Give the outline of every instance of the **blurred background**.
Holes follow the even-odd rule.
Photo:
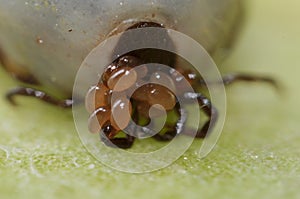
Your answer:
[[[177,161],[168,168],[152,173],[139,175],[120,173],[102,165],[86,152],[81,144],[74,127],[71,111],[59,109],[35,100],[21,97],[17,99],[21,106],[13,107],[1,97],[0,104],[0,137],[0,198],[93,198],[116,198],[122,196],[122,198],[243,198],[300,198],[298,187],[300,183],[300,123],[300,91],[299,87],[300,59],[300,27],[296,20],[300,17],[300,1],[296,0],[245,0],[245,19],[239,36],[229,56],[219,66],[223,74],[235,71],[273,76],[284,86],[280,93],[268,85],[253,83],[238,83],[227,88],[227,97],[228,107],[227,118],[222,135],[214,151],[206,159],[200,160],[195,153],[199,148],[201,141],[197,140],[189,150]],[[6,91],[19,84],[0,69],[0,95],[4,96]],[[148,144],[156,144],[153,140]]]

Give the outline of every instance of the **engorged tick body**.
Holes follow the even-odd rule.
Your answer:
[[[152,1],[146,0],[128,0],[124,1],[118,0],[41,0],[35,1],[13,0],[0,0],[0,41],[1,61],[6,69],[20,79],[29,82],[40,83],[47,92],[63,98],[70,97],[77,71],[83,61],[90,51],[103,41],[113,35],[124,31],[134,24],[145,21],[155,22],[159,24],[163,24],[165,28],[173,29],[183,33],[193,38],[206,48],[208,52],[213,53],[227,42],[234,32],[236,25],[240,18],[240,4],[239,0],[159,0]]]

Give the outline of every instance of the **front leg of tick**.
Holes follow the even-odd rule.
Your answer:
[[[177,121],[174,125],[168,125],[164,128],[167,128],[167,131],[163,134],[159,134],[159,133],[153,136],[153,138],[159,141],[168,141],[172,140],[175,136],[180,134],[184,131],[184,127],[187,119],[187,115],[186,111],[182,108],[180,108],[180,104],[178,102],[174,108],[174,111],[175,109],[177,115],[179,115],[179,119]]]
[[[107,146],[111,147],[116,148],[126,149],[131,148],[135,140],[135,137],[132,135],[137,135],[136,133],[137,129],[138,129],[136,124],[138,121],[138,113],[134,112],[132,116],[134,122],[130,122],[128,125],[123,131],[126,135],[126,136],[121,138],[117,137],[115,137],[120,131],[115,129],[111,124],[112,123],[108,122],[102,127],[102,131],[100,133],[100,138],[103,143]]]
[[[210,133],[214,126],[218,118],[218,113],[216,109],[211,103],[209,99],[202,94],[201,93],[197,93],[187,92],[189,93],[185,93],[183,97],[187,102],[190,100],[197,100],[200,107],[208,117],[208,119],[204,125],[198,130],[195,137],[198,138],[203,138],[208,134]],[[186,135],[194,136],[193,135],[191,130],[187,128],[182,132]]]
[[[125,138],[110,138],[104,133],[100,133],[100,137],[102,142],[107,146],[117,148],[126,149],[131,148],[134,142],[135,138],[132,136],[128,135],[127,134]]]

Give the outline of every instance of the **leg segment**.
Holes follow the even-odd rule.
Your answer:
[[[107,146],[115,148],[127,149],[132,147],[133,143],[134,143],[135,137],[131,135],[126,134],[126,137],[124,138],[119,138],[111,137],[109,136],[111,132],[116,132],[116,131],[112,126],[110,122],[106,123],[108,124],[105,124],[100,133],[100,138],[103,143]],[[136,132],[136,123],[132,122],[123,130],[126,132]],[[137,122],[139,118],[137,113],[134,113],[133,118],[134,121]]]
[[[225,85],[229,85],[233,83],[240,82],[258,82],[267,83],[271,85],[277,89],[279,89],[280,85],[279,87],[278,82],[273,79],[269,77],[262,76],[258,76],[245,74],[241,74],[231,73],[233,74],[228,74],[223,76],[222,79],[224,81],[220,82],[208,82],[208,84],[219,84],[223,83]],[[198,79],[198,84],[201,86],[206,86],[206,82],[202,79],[200,79],[199,81]]]
[[[37,90],[30,88],[18,87],[9,91],[6,95],[7,100],[11,103],[11,104],[16,105],[16,103],[14,99],[15,96],[19,95],[24,96],[28,96],[36,98],[50,104],[58,106],[64,108],[71,108],[73,104],[73,100],[68,99],[66,100],[59,100],[52,97],[48,95],[42,91]]]
[[[104,127],[100,133],[100,137],[102,142],[107,146],[115,148],[119,148],[126,149],[131,148],[134,142],[135,138],[136,137],[126,134],[126,138],[120,138],[110,137],[109,135],[112,131],[116,131],[115,130],[110,123],[107,123]],[[125,129],[128,131],[135,131],[136,127],[135,124],[131,124]]]
[[[159,141],[169,141],[173,139],[176,135],[176,130],[174,129],[170,129],[170,131],[165,132],[167,133],[161,134],[156,134],[152,137],[156,140]]]
[[[203,110],[205,114],[209,117],[207,122],[205,123],[201,129],[197,131],[196,138],[204,138],[208,133],[209,135],[210,131],[214,125],[217,120],[218,116],[218,112],[217,111],[212,105],[210,101],[210,100],[200,93],[186,93],[185,92],[184,97],[186,100],[193,100],[197,99],[198,102],[200,106]],[[184,134],[193,136],[191,133],[191,131],[187,129],[185,129]]]
[[[167,126],[168,130],[163,134],[156,134],[152,137],[155,139],[159,141],[168,141],[172,140],[175,136],[183,132],[184,126],[187,118],[187,114],[185,110],[181,108],[180,107],[179,103],[177,103],[175,107],[175,109],[178,115],[179,115],[179,119],[177,121],[174,125],[171,125]]]
[[[134,142],[135,137],[128,135],[126,135],[126,138],[108,138],[104,133],[100,133],[101,141],[106,145],[110,147],[116,147],[120,148],[125,149],[131,148]]]
[[[263,82],[268,83],[277,88],[279,87],[277,82],[273,79],[269,77],[259,76],[250,75],[246,74],[228,74],[224,76],[223,77],[223,83],[226,85],[232,84],[232,83],[244,81],[245,82]]]

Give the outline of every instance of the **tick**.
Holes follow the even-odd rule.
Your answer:
[[[178,66],[166,71],[159,68],[148,67],[147,63],[158,63],[162,64],[175,65],[176,55],[156,49],[144,49],[131,52],[122,56],[106,67],[98,84],[91,87],[86,96],[85,102],[87,111],[91,114],[88,122],[90,133],[99,133],[102,131],[101,137],[102,141],[108,145],[115,146],[122,148],[130,148],[135,140],[135,136],[129,135],[121,138],[117,136],[129,125],[131,117],[138,124],[141,118],[147,121],[146,124],[150,121],[149,111],[152,106],[158,104],[161,106],[154,109],[154,117],[159,117],[162,108],[168,112],[174,111],[178,117],[177,123],[166,125],[167,131],[153,135],[153,138],[159,141],[167,141],[171,140],[178,134],[189,134],[189,129],[185,127],[185,111],[179,105],[178,98],[184,98],[185,101],[196,99],[203,111],[208,117],[206,123],[197,131],[196,138],[204,138],[208,132],[208,127],[217,121],[217,111],[206,96],[199,92],[189,93],[179,92],[183,88],[181,83],[182,79],[178,78],[179,74],[183,75],[190,83],[195,90],[205,89],[205,83],[197,73],[190,69],[184,69]],[[6,96],[11,103],[15,104],[13,97],[17,95],[31,96],[61,107],[68,108],[72,107],[72,99],[58,100],[41,91],[30,88],[19,87],[8,92]],[[260,77],[242,74],[231,74],[223,77],[223,83],[227,85],[237,81],[258,81],[267,82],[276,85],[276,83],[273,79],[266,77]],[[160,24],[149,22],[141,22],[129,28],[130,29],[149,27],[154,27],[165,28]],[[159,84],[159,81],[164,81],[178,91],[176,94],[167,88]],[[157,84],[151,83],[139,86],[138,77],[146,82],[152,80],[152,82],[157,81]],[[111,97],[114,92],[120,93],[119,97],[112,102]],[[115,86],[122,77],[125,83],[116,88]],[[113,112],[119,116],[118,124],[112,116]],[[131,97],[126,94],[132,89],[136,90]],[[142,70],[136,71],[135,66],[143,66]],[[165,39],[164,35],[161,39]]]
[[[183,67],[177,63],[177,56],[169,52],[155,49],[143,49],[127,53],[118,57],[109,65],[105,69],[98,83],[92,86],[86,95],[85,102],[86,108],[90,115],[88,119],[88,126],[91,133],[100,133],[102,141],[106,144],[112,146],[111,144],[121,148],[130,148],[133,144],[136,136],[131,135],[119,136],[123,130],[130,127],[130,119],[140,125],[146,125],[150,122],[149,111],[152,106],[153,117],[159,117],[164,109],[167,113],[174,112],[177,116],[177,122],[165,124],[165,131],[156,133],[153,138],[159,141],[169,141],[179,134],[189,135],[189,129],[185,127],[186,116],[186,110],[178,104],[178,98],[184,99],[187,103],[192,100],[196,100],[208,119],[197,131],[196,138],[204,138],[208,132],[208,127],[217,121],[218,112],[209,99],[200,91],[207,88],[199,73],[190,68]],[[26,49],[17,47],[9,33],[5,30],[8,26],[4,25],[0,27],[3,32],[0,36],[0,60],[5,69],[18,79],[28,84],[42,85],[51,90],[57,90],[65,96],[71,96],[74,73],[82,61],[81,57],[72,57],[72,52],[82,52],[86,49],[78,50],[81,40],[66,43],[66,39],[58,42],[62,38],[68,38],[72,39],[76,37],[69,34],[78,34],[79,29],[84,39],[87,32],[82,27],[86,26],[78,20],[79,25],[73,28],[69,27],[58,33],[57,29],[49,29],[55,33],[53,37],[57,39],[55,44],[49,35],[41,36],[42,31],[31,34],[30,30],[23,28],[25,37],[21,42],[25,45]],[[230,39],[231,29],[234,30],[239,12],[239,0],[220,0],[220,4],[214,4],[210,1],[206,4],[198,0],[194,0],[191,4],[182,6],[182,1],[178,1],[178,5],[170,5],[166,2],[152,6],[143,1],[136,5],[132,2],[128,5],[120,5],[125,10],[139,9],[145,11],[144,15],[128,12],[118,11],[121,19],[116,19],[112,16],[101,28],[111,26],[113,20],[119,26],[110,32],[117,32],[148,27],[154,27],[163,29],[173,28],[193,36],[199,42],[212,54],[222,44],[226,44]],[[65,108],[71,108],[73,104],[73,99],[59,99],[46,92],[28,87],[19,87],[9,91],[6,97],[12,104],[16,104],[14,98],[18,95],[34,97],[51,104]],[[276,86],[276,81],[268,77],[243,74],[230,74],[223,77],[223,82],[215,82],[229,85],[237,81],[258,82],[265,82]],[[183,76],[194,88],[195,92],[181,92],[185,88],[178,76]],[[163,64],[172,67],[168,71],[157,67],[150,67],[148,63]],[[166,33],[157,38],[163,41],[167,40],[173,46],[172,40]],[[164,81],[174,89],[173,91],[159,84],[160,81]],[[117,82],[122,78],[126,80],[124,84],[116,87]],[[117,99],[112,100],[111,96],[115,93],[119,94]],[[139,86],[143,81],[150,81],[155,82]],[[23,56],[28,55],[23,63],[18,58]],[[119,115],[119,122],[115,121],[113,114]],[[187,6],[191,10],[197,8],[198,12],[188,12]],[[20,33],[16,31],[11,34],[19,38]],[[76,63],[77,67],[70,69],[69,65]],[[41,27],[37,26],[38,31],[45,24],[38,21]],[[115,49],[122,44],[122,36]],[[48,57],[44,54],[57,55],[57,57]],[[96,16],[90,16],[82,9],[87,18]],[[142,70],[136,70],[136,66],[142,66]],[[134,89],[133,96],[127,94]],[[66,49],[71,52],[65,52],[60,49]],[[108,32],[105,28],[101,33]],[[3,42],[6,37],[9,42]],[[57,6],[64,7],[57,2]],[[175,11],[182,11],[181,15]],[[13,57],[13,53],[20,56]],[[105,17],[104,12],[99,13]],[[202,15],[207,12],[209,16]],[[185,20],[190,19],[191,24]],[[144,134],[148,132],[135,132]],[[34,46],[31,52],[30,46]],[[62,54],[56,54],[57,50]],[[5,17],[9,18],[9,13]],[[68,48],[64,44],[69,44]]]

